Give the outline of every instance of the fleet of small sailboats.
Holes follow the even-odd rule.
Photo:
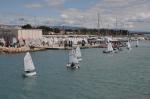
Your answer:
[[[117,52],[124,50],[120,47],[113,48],[112,44],[110,40],[107,40],[106,42],[107,46],[106,50],[103,51],[103,53],[119,53]],[[133,49],[132,48],[129,40],[124,44],[126,44],[126,48],[129,50]],[[139,40],[137,38],[135,45],[135,47],[138,47],[139,45]]]
[[[76,48],[71,48],[73,49],[69,50],[69,54],[68,61],[69,61],[67,65],[65,65],[69,68],[76,69],[74,68],[79,68],[80,67],[79,62],[80,60],[81,62],[82,58],[80,48],[78,45]],[[24,58],[24,77],[29,77],[37,75],[36,74],[35,67],[31,56],[29,52],[27,52]]]
[[[27,52],[24,58],[24,76],[27,77],[28,77],[36,75],[35,67],[33,62],[32,59],[32,58],[29,52]]]
[[[78,46],[77,45],[75,49],[74,46],[70,51],[69,49],[68,61],[68,65],[67,63],[66,67],[73,69],[79,68],[80,67],[79,62],[82,61],[82,57],[80,47]],[[31,56],[29,52],[27,52],[24,58],[24,76],[27,77],[35,76],[36,74],[35,67]],[[102,52],[105,53],[114,53],[115,51],[112,46],[112,43],[109,41],[107,41],[107,49]],[[131,45],[128,39],[128,42],[125,44],[128,46],[126,46],[128,50],[131,50]],[[136,47],[138,47],[139,43],[137,39],[136,43]]]

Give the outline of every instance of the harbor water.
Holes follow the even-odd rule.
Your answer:
[[[65,67],[68,61],[68,50],[49,50],[45,51],[31,52],[31,55],[36,68],[37,73],[37,77],[25,78],[22,77],[23,71],[23,60],[25,53],[20,54],[0,54],[0,99],[150,99],[150,41],[144,41],[139,43],[139,47],[132,46],[132,50],[128,50],[124,48],[123,50],[118,53],[110,54],[104,54],[101,52],[105,49],[96,48],[86,49],[81,49],[83,61],[79,64],[81,68],[74,70],[70,70]]]

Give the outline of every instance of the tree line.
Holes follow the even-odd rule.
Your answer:
[[[62,30],[64,34],[67,34],[69,32],[74,34],[83,35],[104,35],[102,36],[110,35],[114,36],[123,35],[128,35],[129,31],[127,30],[123,30],[119,29],[121,30],[117,29],[118,30],[114,29],[98,29],[100,30],[96,29],[83,28],[69,29],[65,29],[64,27],[64,29],[56,27],[41,26],[35,27],[34,27],[29,24],[25,24],[27,25],[23,25],[22,28],[25,29],[42,29],[44,35],[49,35],[50,32],[52,32],[56,34],[59,34]]]

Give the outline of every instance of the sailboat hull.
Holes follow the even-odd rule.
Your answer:
[[[132,48],[127,47],[128,50],[131,50]]]
[[[103,53],[109,54],[107,53],[113,53],[113,51],[105,51],[104,49]]]
[[[76,69],[80,68],[79,64],[74,64],[76,65],[72,66],[71,65],[69,62],[66,66],[67,68]]]
[[[83,60],[82,59],[80,56],[79,58],[77,58],[79,62]]]
[[[24,76],[27,77],[31,77],[36,75],[36,72],[34,72],[26,73],[25,71]]]
[[[118,50],[109,51],[105,51],[104,49],[103,53],[108,54],[114,53],[118,53]]]

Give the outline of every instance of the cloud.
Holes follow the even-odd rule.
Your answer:
[[[71,19],[72,23],[72,24],[84,27],[93,28],[97,28],[97,13],[100,13],[100,27],[103,28],[108,28],[109,25],[109,28],[116,28],[116,17],[117,19],[117,28],[132,29],[142,29],[145,25],[149,24],[144,22],[148,22],[146,21],[150,20],[150,12],[149,14],[150,5],[149,7],[150,1],[146,0],[102,0],[97,3],[89,8],[84,10],[82,10],[75,8],[63,9],[65,10],[61,11],[61,15],[60,15],[65,24],[67,24],[68,21],[68,26]],[[142,26],[140,26],[141,24],[139,23],[142,23]],[[148,27],[147,30],[150,30]],[[139,28],[140,27],[142,28]]]
[[[66,0],[41,0],[39,4],[39,1],[38,1],[34,3],[29,3],[24,5],[25,8],[32,9],[36,9],[43,8],[51,10],[50,11],[54,10],[59,12],[60,11],[64,9],[64,4]]]
[[[33,9],[34,8],[42,8],[44,6],[41,4],[34,3],[36,4],[25,4],[24,7]]]
[[[45,0],[46,4],[50,5],[48,6],[57,7],[62,6],[64,4],[65,0]]]
[[[61,17],[65,19],[69,18],[68,17],[68,15],[64,14],[62,14]]]
[[[100,27],[103,28],[116,28],[116,18],[117,20],[117,28],[121,28],[135,30],[141,30],[143,29],[150,30],[149,28],[150,22],[150,11],[149,13],[150,5],[150,1],[148,0],[98,0],[89,7],[83,7],[87,9],[82,9],[79,7],[69,7],[71,8],[65,7],[67,2],[72,2],[69,0],[40,0],[41,3],[37,2],[29,4],[27,4],[23,7],[29,8],[33,8],[35,9],[43,7],[51,13],[51,17],[44,15],[45,14],[37,16],[39,22],[37,23],[44,25],[65,25],[78,26],[90,28],[97,28],[97,20],[98,18],[97,13],[101,14],[100,15]],[[11,21],[17,19],[18,17],[17,15],[12,17],[13,16],[6,15],[8,19],[4,18],[1,20],[7,20],[7,23],[9,23],[9,19]],[[29,22],[33,24],[34,22],[34,18],[31,16],[27,16],[26,19],[26,23]],[[80,4],[80,0],[76,1]],[[53,17],[53,13],[55,10],[55,14]],[[20,17],[18,18],[22,17],[23,16],[18,16]]]
[[[80,26],[84,19],[84,12],[83,14],[80,10],[73,8],[69,8],[71,9],[68,9],[61,11],[61,16],[60,14],[61,19],[65,25],[73,25]]]

